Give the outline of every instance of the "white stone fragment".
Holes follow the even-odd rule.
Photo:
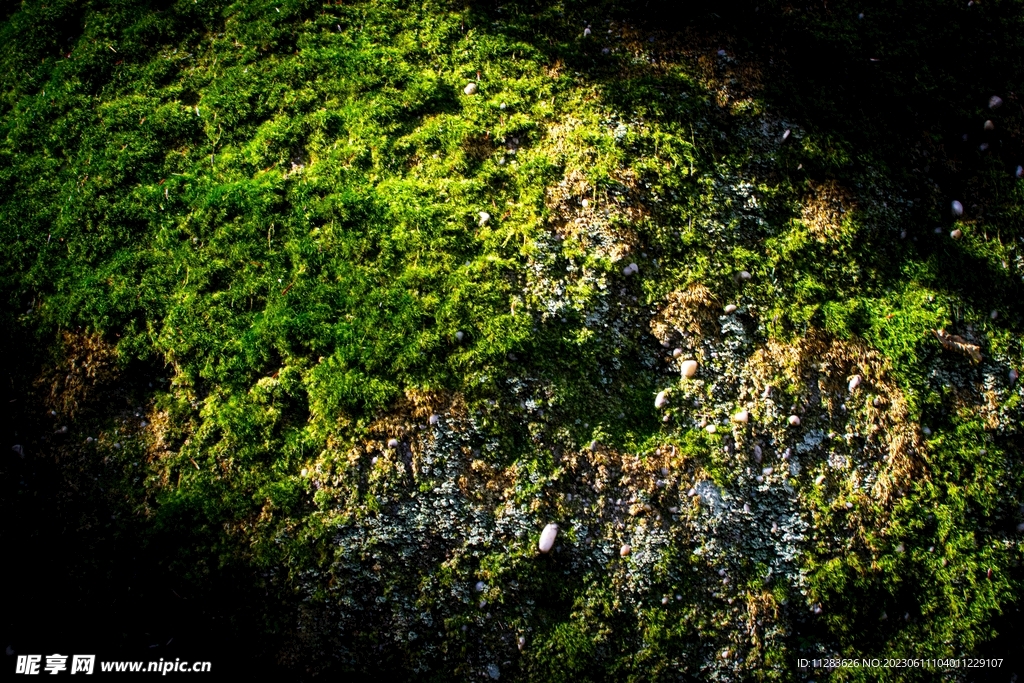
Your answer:
[[[962,235],[962,231],[959,229],[955,229],[951,231],[950,236],[951,238],[956,240],[960,239]]]
[[[591,36],[591,30],[589,27],[584,29],[583,36],[586,38]]]
[[[963,206],[961,202],[957,200],[953,200],[951,204],[951,212],[954,217],[959,217],[963,215]]]
[[[458,330],[455,334],[455,339],[460,342],[464,339],[464,332]]]
[[[732,421],[738,423],[745,424],[749,422],[749,411],[745,410],[741,410],[732,416]]]
[[[1003,104],[1003,100],[999,96],[993,95],[989,100],[988,104],[989,108],[993,110],[999,108]]]
[[[387,443],[387,447],[390,449],[397,449],[399,446],[399,441],[395,438],[390,438]]]
[[[855,374],[850,378],[848,385],[848,389],[851,393],[855,391],[859,386],[862,380],[861,376],[859,374]]]
[[[478,226],[482,227],[488,223],[491,217],[489,213],[485,211],[481,211],[478,215],[479,217]]]
[[[740,272],[738,277],[742,281],[749,281],[752,277],[751,273],[745,270]]]
[[[620,549],[620,557],[624,557],[628,556],[631,552],[632,548],[629,544],[623,544]]]
[[[478,89],[477,83],[471,82],[465,86],[464,91],[464,95],[472,95],[476,93]]]
[[[659,409],[664,407],[668,403],[668,399],[667,390],[663,390],[658,393],[655,399],[655,407]]]
[[[989,120],[986,120],[983,126],[984,130],[989,131],[993,131],[995,127],[993,121]]]
[[[433,426],[433,425],[437,425],[440,419],[440,416],[436,414],[432,414],[429,419],[429,424]]]
[[[550,552],[554,545],[559,529],[558,524],[551,523],[545,526],[540,536],[538,547],[541,553],[546,553]]]
[[[712,424],[710,424],[705,427],[705,431],[709,434],[713,434],[716,433],[717,429],[716,425]]]
[[[733,304],[728,304],[730,305],[725,306],[724,311],[725,314],[730,314],[734,313],[737,309],[737,306]]]
[[[674,348],[672,354],[672,358],[677,358],[681,356],[683,352],[684,351],[680,348]]]
[[[799,416],[795,415],[790,415],[788,419],[789,425],[794,426],[799,426],[801,422]]]
[[[786,129],[783,134],[781,139],[784,142],[788,139],[791,133],[791,129]]]
[[[475,588],[474,586],[476,592],[481,592],[485,591],[487,587],[484,581],[479,581],[475,584]]]
[[[681,365],[681,376],[688,379],[694,377],[697,371],[698,363],[694,360],[684,360]]]

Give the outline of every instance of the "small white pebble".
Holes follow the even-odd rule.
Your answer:
[[[760,462],[762,458],[762,448],[758,445],[754,445],[753,449],[753,453],[756,461]]]
[[[738,423],[745,424],[749,422],[749,412],[746,410],[741,410],[732,416],[732,421]]]
[[[752,276],[749,272],[744,270],[740,272],[738,277],[742,281],[748,281],[750,280]]]
[[[734,313],[737,309],[737,306],[733,304],[729,304],[724,307],[724,313],[726,314],[730,314]]]
[[[300,473],[303,477],[307,476],[308,470],[307,468],[302,468],[301,472]]]
[[[655,406],[658,410],[663,407],[668,403],[668,399],[667,390],[663,390],[658,393],[655,399]]]
[[[999,108],[1003,104],[1003,100],[999,96],[993,95],[989,100],[988,104],[989,108],[993,110]]]
[[[1009,381],[1012,383],[1016,382],[1020,374],[1015,369],[1011,369],[1008,374]]]
[[[814,480],[816,485],[820,485],[824,482],[826,478],[824,474],[820,474]]]
[[[762,474],[765,476],[769,476],[774,473],[774,468],[772,467],[767,467],[763,469]]]
[[[464,339],[464,332],[458,330],[455,334],[455,339],[460,342]]]
[[[475,588],[476,592],[481,592],[485,591],[487,587],[484,581],[479,581],[475,584]]]
[[[905,551],[905,547],[903,543],[899,543],[895,548],[896,553],[902,553]]]
[[[929,427],[926,426],[922,427],[922,432],[925,436],[929,436],[932,434],[932,430]]]
[[[858,388],[860,384],[862,379],[860,375],[856,374],[851,377],[848,384],[848,389],[850,393],[854,392]]]
[[[845,507],[848,509],[852,509],[853,505],[853,503],[851,502],[846,502]]]
[[[799,426],[801,422],[799,416],[795,415],[790,415],[788,419],[789,425],[794,426]]]
[[[995,321],[999,316],[999,314],[998,310],[993,309],[990,314],[990,318]]]
[[[950,236],[952,239],[956,239],[956,240],[960,239],[962,235],[962,231],[959,229],[955,229],[951,231]]]
[[[993,121],[991,120],[986,120],[983,126],[984,130],[989,131],[993,131],[995,127]]]
[[[951,202],[951,212],[954,217],[959,217],[963,215],[963,204],[959,201],[955,200]]]
[[[559,529],[558,524],[551,523],[545,526],[540,536],[538,546],[541,553],[548,553],[554,545]]]
[[[478,89],[477,83],[471,82],[465,86],[464,91],[464,95],[472,95],[476,93]]]
[[[481,211],[478,215],[479,217],[478,226],[482,227],[488,223],[491,217],[489,213],[485,211]]]
[[[786,129],[783,134],[781,139],[783,143],[787,140],[791,133],[791,129]]]
[[[681,376],[688,379],[694,377],[696,373],[698,365],[695,360],[685,360],[681,365]]]
[[[429,424],[433,426],[433,425],[437,425],[440,419],[440,416],[436,414],[432,414],[429,419]]]
[[[395,438],[390,438],[387,443],[387,447],[390,449],[397,449],[399,446],[399,441]]]
[[[631,552],[631,547],[628,543],[621,546],[620,551],[620,557],[627,557]]]
[[[684,351],[680,348],[674,348],[672,354],[672,358],[677,358],[681,356],[683,352]]]
[[[709,434],[713,434],[716,433],[717,429],[716,425],[712,424],[710,424],[705,427],[705,431]]]

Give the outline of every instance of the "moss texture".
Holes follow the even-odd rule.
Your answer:
[[[1024,8],[1013,2],[737,3],[679,18],[674,4],[249,1],[26,0],[0,27],[0,276],[12,415],[5,509],[23,524],[34,524],[28,468],[45,467],[80,494],[64,515],[83,525],[99,566],[120,566],[117,542],[139,543],[154,571],[196,597],[229,583],[262,596],[260,605],[224,609],[270,643],[273,658],[294,675],[395,673],[416,680],[803,680],[798,657],[967,657],[1004,645],[1024,578],[1021,436],[1022,214]],[[968,672],[937,667],[832,671],[833,680],[961,680]],[[561,526],[553,552],[537,552],[540,530],[551,521]],[[113,509],[114,526],[93,518]]]

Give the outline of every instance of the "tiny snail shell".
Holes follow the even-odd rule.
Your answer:
[[[799,426],[801,422],[799,416],[795,415],[790,415],[788,419],[789,425],[794,426]]]

